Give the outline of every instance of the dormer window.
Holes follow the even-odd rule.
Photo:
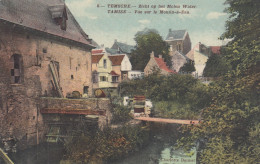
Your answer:
[[[66,30],[67,26],[67,22],[66,21],[68,20],[67,11],[66,13],[66,8],[65,4],[58,4],[60,5],[49,6],[49,10],[51,14],[52,18],[58,26],[59,25],[61,26],[59,27],[63,30]]]

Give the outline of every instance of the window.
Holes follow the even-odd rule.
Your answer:
[[[118,82],[118,76],[112,76],[112,82],[114,83]]]
[[[88,94],[88,92],[89,86],[84,86],[83,88],[83,92],[84,94]]]
[[[100,76],[100,81],[107,81],[107,77],[105,76]]]
[[[11,83],[21,83],[21,73],[22,67],[21,60],[22,62],[21,57],[21,55],[15,54],[11,57],[12,68],[11,66]]]
[[[170,51],[173,51],[173,48],[171,44],[170,47]]]
[[[98,83],[98,75],[97,71],[94,71],[92,74],[92,79],[93,83]]]
[[[179,43],[177,46],[177,51],[181,51],[181,45]]]
[[[107,68],[107,60],[105,59],[104,58],[103,63],[104,68]]]

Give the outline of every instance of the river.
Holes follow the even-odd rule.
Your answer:
[[[128,157],[112,162],[112,164],[196,164],[196,151],[194,150],[188,155],[181,150],[177,150],[173,147],[176,145],[176,140],[178,137],[178,131],[177,133],[178,125],[160,124],[151,124],[151,136],[148,144],[136,152],[129,155]],[[62,145],[54,144],[50,144],[42,144],[20,152],[12,154],[9,154],[10,158],[14,161],[15,164],[59,164],[63,157],[64,150]]]

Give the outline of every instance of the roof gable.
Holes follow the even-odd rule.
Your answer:
[[[176,73],[176,72],[168,68],[168,67],[164,61],[163,58],[159,58],[155,57],[154,58],[159,68],[166,71],[170,73]]]
[[[173,40],[171,41],[176,40],[184,40],[187,33],[187,31],[185,30],[173,30],[173,31],[170,29],[168,34],[166,38],[166,40]]]
[[[7,0],[5,1],[0,1],[0,19],[32,29],[53,35],[63,38],[75,41],[89,46],[93,48],[94,46],[91,45],[91,41],[86,34],[79,25],[69,10],[66,6],[65,3],[60,0],[31,0],[33,1],[25,0]],[[62,30],[55,19],[63,17],[63,15],[66,20],[66,29]]]
[[[111,61],[113,66],[117,65],[121,65],[123,58],[124,60],[125,55],[110,55],[112,56],[108,56]]]
[[[98,63],[100,60],[104,55],[103,54],[101,55],[92,55],[92,63]]]

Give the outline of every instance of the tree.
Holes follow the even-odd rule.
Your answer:
[[[184,130],[188,136],[184,137],[180,140],[180,145],[187,143],[194,144],[194,141],[200,140],[203,144],[201,153],[198,159],[203,163],[254,163],[260,160],[260,122],[259,118],[260,112],[260,107],[259,103],[260,97],[260,61],[260,49],[259,45],[260,41],[260,4],[258,0],[227,0],[226,3],[230,6],[225,10],[231,15],[226,24],[226,31],[221,38],[232,38],[232,40],[224,49],[223,54],[226,60],[233,68],[219,80],[210,86],[214,96],[211,103],[210,107],[205,108],[202,113],[203,120],[200,125],[186,128]]]
[[[180,68],[179,72],[187,73],[191,73],[195,71],[194,62],[190,60],[188,61]]]
[[[144,69],[148,62],[150,58],[150,54],[153,50],[155,55],[157,58],[160,54],[164,58],[168,66],[171,66],[171,58],[169,55],[169,47],[156,30],[152,29],[147,29],[147,28],[142,31],[137,32],[134,39],[136,42],[136,48],[131,54],[130,60],[133,66],[133,69],[138,70],[144,70]]]
[[[208,59],[206,63],[206,65],[203,72],[203,76],[208,77],[218,77],[222,75],[223,75],[228,72],[229,68],[229,65],[227,65],[225,59],[221,56],[216,54],[212,54]]]

